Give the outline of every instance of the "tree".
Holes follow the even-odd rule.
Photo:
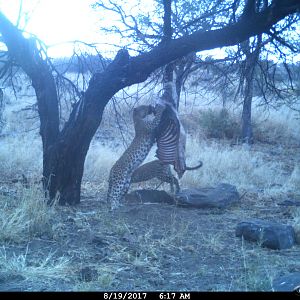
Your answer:
[[[241,76],[240,81],[240,85],[243,98],[242,123],[241,130],[241,137],[242,141],[249,144],[253,142],[253,133],[251,116],[252,104],[252,100],[254,92],[254,83],[259,71],[255,71],[259,67],[261,53],[266,52],[270,42],[279,41],[278,49],[282,49],[283,47],[287,47],[291,50],[294,51],[291,41],[287,42],[280,37],[282,33],[290,29],[298,19],[297,17],[293,18],[289,18],[285,23],[283,28],[277,28],[272,32],[271,32],[269,37],[263,37],[263,34],[259,34],[254,38],[248,39],[241,43],[239,49],[245,58],[240,65]],[[251,15],[257,13],[258,11],[263,10],[268,6],[268,0],[261,0],[257,1],[247,0],[243,14]],[[264,76],[263,81],[268,83],[268,90],[272,90],[280,96],[280,90],[275,82],[274,77]],[[264,70],[263,75],[269,74],[271,70],[267,66]],[[287,58],[285,54],[283,58]],[[265,92],[263,97],[266,97]]]
[[[244,93],[242,116],[242,130],[241,137],[243,141],[249,144],[253,142],[253,134],[251,120],[252,101],[253,95],[253,90],[254,76],[255,68],[258,62],[262,42],[262,38],[261,34],[257,36],[257,40],[253,47],[255,49],[251,50],[249,39],[245,42],[243,51],[246,57],[244,64],[243,72],[244,76],[243,77],[245,82]]]
[[[103,110],[114,94],[123,88],[146,80],[153,71],[193,52],[211,49],[225,46],[234,45],[263,32],[268,32],[272,26],[289,15],[297,13],[300,8],[299,0],[289,0],[283,1],[273,0],[271,4],[263,10],[252,15],[239,18],[237,22],[232,22],[219,29],[205,31],[199,30],[185,36],[162,43],[157,44],[152,50],[144,52],[134,57],[130,56],[127,50],[120,50],[113,61],[101,72],[95,72],[92,76],[86,90],[80,99],[74,106],[68,120],[60,131],[57,89],[50,65],[36,39],[25,38],[20,30],[13,25],[4,15],[0,12],[0,29],[1,37],[7,48],[10,58],[23,69],[30,78],[36,94],[40,121],[40,133],[43,145],[43,181],[45,190],[48,191],[50,199],[54,199],[58,192],[60,196],[59,204],[76,204],[80,202],[80,190],[85,158],[92,138],[101,122]]]

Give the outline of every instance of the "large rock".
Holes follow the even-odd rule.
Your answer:
[[[224,208],[236,203],[240,200],[239,194],[235,186],[228,184],[223,183],[214,187],[191,189],[187,189],[180,192],[176,194],[175,199],[178,205],[188,206],[200,208]]]
[[[273,249],[285,249],[290,248],[294,245],[295,241],[295,233],[293,227],[288,225],[284,225],[269,221],[256,219],[252,219],[254,220],[244,221],[238,224],[236,230],[236,236],[240,237],[243,236],[246,240],[258,242],[263,246]]]
[[[273,290],[276,291],[297,291],[300,297],[300,272],[296,272],[283,276],[282,276],[273,280]]]

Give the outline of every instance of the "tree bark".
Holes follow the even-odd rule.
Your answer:
[[[63,129],[59,132],[59,116],[57,91],[51,70],[37,48],[33,39],[25,39],[20,31],[0,12],[0,30],[3,41],[6,45],[10,56],[26,73],[31,79],[37,98],[40,121],[40,132],[43,144],[43,165],[44,185],[52,201],[58,193],[60,197],[59,204],[75,204],[80,202],[80,189],[85,158],[91,141],[101,121],[104,108],[113,95],[123,88],[133,84],[145,81],[154,70],[167,64],[192,52],[212,49],[218,47],[234,45],[250,37],[269,30],[273,25],[286,16],[297,12],[300,7],[299,0],[288,0],[284,1],[275,1],[263,11],[248,18],[242,18],[236,23],[217,30],[205,31],[198,31],[190,35],[160,44],[151,51],[131,58],[126,50],[119,51],[116,57],[103,73],[95,73],[92,77],[84,96],[75,106],[68,120]]]
[[[254,66],[256,65],[253,65],[248,68],[244,69],[249,72],[246,76],[245,81],[245,91],[243,104],[242,117],[242,141],[248,144],[252,144],[253,142],[253,134],[251,116],[252,105],[253,89],[253,78]]]
[[[57,141],[52,148],[49,162],[50,170],[49,174],[56,174],[50,177],[48,189],[50,198],[52,201],[59,192],[59,204],[78,204],[80,201],[80,191],[85,159],[91,141],[95,133],[101,122],[104,109],[109,100],[117,91],[123,87],[122,76],[119,72],[123,65],[128,63],[129,56],[127,52],[120,51],[113,63],[107,68],[105,72],[95,75],[93,80],[90,81],[89,86],[84,96],[75,106],[68,121],[59,136]]]
[[[249,144],[254,143],[253,138],[252,115],[252,103],[254,83],[255,72],[255,68],[258,62],[259,56],[261,50],[262,38],[261,33],[257,38],[256,44],[254,49],[251,53],[250,45],[250,41],[248,39],[245,43],[244,49],[243,51],[246,56],[244,72],[245,83],[244,94],[243,106],[242,115],[242,142]]]
[[[252,116],[251,118],[252,110],[252,103],[254,82],[255,72],[255,68],[258,62],[261,49],[262,45],[262,34],[257,35],[257,40],[252,43],[256,43],[254,47],[253,46],[251,51],[250,40],[251,39],[247,39],[244,43],[241,43],[242,51],[246,56],[244,72],[243,76],[244,76],[245,87],[244,88],[244,96],[242,116],[242,142],[249,144],[253,144],[253,139]],[[260,2],[249,0],[246,3],[243,14],[243,17],[250,17],[260,10],[259,6]],[[263,10],[267,7],[268,1],[264,0],[262,3],[263,5],[261,9]]]

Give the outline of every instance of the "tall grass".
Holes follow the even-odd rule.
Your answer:
[[[54,253],[50,253],[46,254],[41,258],[33,263],[28,260],[27,251],[23,254],[17,255],[8,255],[4,246],[0,250],[0,265],[1,271],[5,273],[7,277],[12,276],[21,276],[25,279],[37,280],[40,282],[44,278],[45,282],[52,278],[55,279],[61,278],[66,279],[70,269],[69,264],[70,263],[68,258],[63,256],[56,259],[54,257]]]
[[[195,187],[213,185],[219,182],[226,182],[235,185],[240,189],[264,192],[268,194],[286,192],[287,182],[290,177],[284,172],[283,163],[276,161],[272,161],[266,160],[265,156],[261,153],[242,146],[230,147],[214,142],[210,143],[200,142],[193,140],[189,140],[187,146],[187,163],[191,165],[198,160],[203,160],[203,167],[198,170],[186,172],[181,181],[184,186],[189,187]]]
[[[4,181],[9,180],[15,178],[20,178],[23,173],[27,178],[41,177],[42,171],[42,146],[40,137],[34,135],[29,134],[25,135],[8,136],[0,139],[0,181]]]
[[[6,196],[0,196],[0,241],[10,241],[19,242],[26,241],[35,236],[47,235],[51,237],[53,233],[53,221],[55,218],[55,207],[50,207],[45,203],[43,190],[36,186],[32,186],[29,188],[19,187]]]
[[[113,165],[118,159],[122,153],[122,149],[114,149],[111,147],[102,145],[100,142],[94,141],[90,147],[86,159],[84,173],[83,180],[88,181],[97,182],[101,187],[106,188],[110,170]]]
[[[266,142],[286,144],[300,144],[300,135],[299,124],[300,114],[286,107],[283,107],[276,110],[272,110],[266,111],[258,107],[253,110],[254,134],[257,140],[261,142]]]

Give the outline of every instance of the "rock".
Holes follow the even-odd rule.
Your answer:
[[[192,207],[203,208],[224,208],[236,203],[240,200],[239,194],[235,186],[228,184],[222,183],[213,188],[213,187],[193,189],[187,189],[180,192],[176,194],[175,199],[178,205],[188,206]]]
[[[140,190],[137,190],[130,193],[125,196],[125,200],[129,202],[136,202],[143,203],[147,202],[154,203],[160,203],[175,204],[175,202],[173,199],[173,197],[166,192],[164,191],[148,189],[144,189]]]
[[[224,208],[229,206],[235,203],[239,202],[239,195],[235,186],[228,184],[223,183],[213,188],[213,187],[193,189],[187,189],[180,192],[175,195],[175,199],[165,191],[151,190],[146,190],[146,189],[134,191],[130,193],[125,196],[126,201],[131,202],[136,202],[143,203],[147,202],[154,203],[159,203],[176,204],[182,206],[188,207],[205,208]]]
[[[265,220],[252,219],[254,220],[245,221],[238,224],[236,230],[236,236],[240,237],[243,236],[247,240],[251,241],[260,242],[262,246],[267,247],[273,249],[285,249],[290,248],[294,245],[295,241],[295,233],[293,227],[288,225],[284,225],[269,221]]]
[[[282,276],[273,280],[273,290],[276,291],[297,291],[299,294],[300,296],[300,272],[296,272],[283,276]]]

